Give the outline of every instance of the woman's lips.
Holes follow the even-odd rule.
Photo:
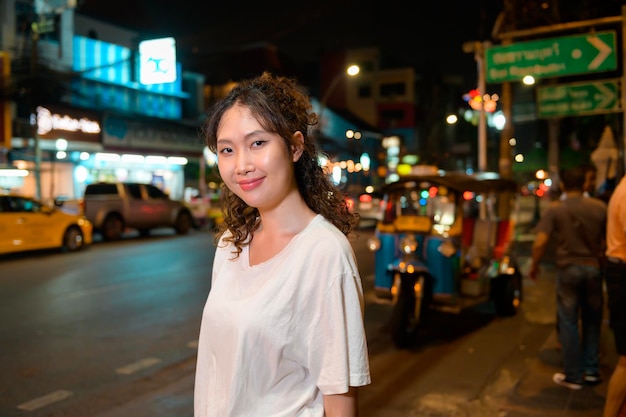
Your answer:
[[[248,191],[252,190],[256,188],[262,183],[263,179],[264,178],[258,178],[260,179],[248,180],[239,182],[239,184],[240,188],[244,191]]]

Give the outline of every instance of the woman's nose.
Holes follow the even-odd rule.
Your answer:
[[[240,175],[244,175],[254,170],[254,165],[253,167],[252,161],[247,152],[240,152],[237,156],[236,172]]]

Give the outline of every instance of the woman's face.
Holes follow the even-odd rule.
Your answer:
[[[247,204],[260,210],[271,209],[281,204],[289,193],[298,189],[294,173],[294,163],[300,156],[301,152],[297,150],[291,155],[284,139],[277,134],[265,131],[246,106],[236,105],[225,112],[222,118],[217,131],[217,144],[218,166],[220,174],[226,186]]]

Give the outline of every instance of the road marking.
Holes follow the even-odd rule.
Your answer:
[[[187,346],[192,349],[197,349],[198,347],[198,340],[194,340],[187,343]]]
[[[68,299],[72,299],[102,294],[124,288],[129,286],[131,284],[125,283],[121,283],[123,284],[110,285],[102,287],[91,288],[87,289],[79,290],[66,295],[65,298]]]
[[[36,398],[30,401],[21,404],[16,407],[22,410],[29,411],[33,411],[46,406],[65,399],[70,397],[74,394],[72,392],[64,390],[58,390],[44,396]]]
[[[145,358],[133,363],[127,365],[123,367],[116,369],[116,373],[124,375],[129,375],[146,368],[153,366],[161,362],[161,359],[152,357],[150,358]]]

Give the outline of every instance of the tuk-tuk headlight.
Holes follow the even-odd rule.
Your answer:
[[[367,246],[370,251],[375,252],[379,250],[381,246],[381,244],[380,239],[376,237],[372,237],[367,240]]]
[[[410,254],[416,252],[416,251],[418,247],[418,243],[414,235],[408,235],[403,238],[400,242],[400,250],[405,254]]]

